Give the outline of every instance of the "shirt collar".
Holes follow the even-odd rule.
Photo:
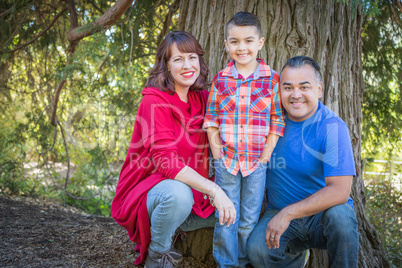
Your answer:
[[[253,75],[253,79],[257,79],[261,77],[270,77],[271,75],[271,68],[261,59],[257,58],[257,61],[259,61],[259,64],[257,68],[252,75]],[[235,66],[234,61],[235,60],[232,60],[223,71],[222,76],[226,76],[236,78],[234,79],[239,79],[239,74]]]

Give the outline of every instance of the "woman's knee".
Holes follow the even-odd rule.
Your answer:
[[[169,210],[175,214],[182,214],[186,216],[190,214],[194,201],[192,192],[189,186],[181,182],[173,180],[164,180],[159,183],[152,188],[148,194],[147,199],[147,207],[150,214],[157,207],[163,207],[163,210]]]

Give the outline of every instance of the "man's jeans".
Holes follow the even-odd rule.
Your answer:
[[[358,261],[359,235],[357,228],[357,222],[354,210],[348,204],[344,204],[333,207],[318,214],[300,219],[292,220],[288,228],[280,238],[280,247],[277,249],[269,249],[265,243],[265,233],[268,222],[279,212],[274,210],[268,210],[256,226],[249,239],[247,247],[248,256],[254,268],[273,267],[284,267],[289,268],[298,267],[303,267],[305,250],[314,248],[321,249],[328,249],[331,263],[331,267],[336,268],[357,267]]]
[[[163,252],[170,249],[172,242],[172,238],[175,232],[178,227],[184,231],[190,231],[202,228],[213,227],[215,223],[214,212],[208,218],[204,219],[191,213],[194,202],[192,191],[190,187],[182,182],[168,179],[166,179],[154,186],[147,194],[147,208],[151,226],[151,242],[149,248],[156,252]]]
[[[237,214],[235,223],[228,226],[219,224],[219,214],[217,210],[215,212],[216,219],[213,243],[213,256],[219,267],[244,267],[249,261],[246,254],[246,244],[250,234],[258,221],[261,209],[265,187],[266,174],[267,164],[262,164],[249,176],[243,177],[240,172],[235,176],[229,173],[225,167],[222,159],[215,160],[215,182],[219,185],[234,204]]]

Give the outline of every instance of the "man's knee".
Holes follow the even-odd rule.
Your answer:
[[[327,232],[330,230],[337,233],[338,235],[347,237],[350,235],[358,235],[357,230],[357,222],[356,215],[353,209],[347,204],[340,205],[335,206],[323,212],[322,219],[323,224],[324,228],[329,229],[325,231]]]

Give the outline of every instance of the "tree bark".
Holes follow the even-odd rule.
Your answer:
[[[377,232],[369,222],[365,214],[365,200],[364,185],[362,177],[361,142],[362,103],[364,88],[362,72],[362,59],[361,34],[363,17],[360,7],[356,11],[352,10],[352,5],[345,5],[336,1],[294,0],[279,0],[265,1],[251,0],[247,1],[231,0],[220,1],[212,0],[199,0],[187,1],[181,0],[180,5],[179,29],[187,31],[194,35],[206,52],[204,57],[211,71],[210,79],[229,62],[230,58],[225,49],[224,42],[224,28],[227,21],[236,13],[240,11],[248,11],[254,13],[260,18],[265,44],[259,56],[265,60],[273,69],[279,72],[286,61],[293,56],[306,55],[314,58],[320,65],[322,69],[324,94],[321,101],[339,115],[348,125],[354,153],[357,175],[354,181],[351,195],[354,200],[355,209],[359,223],[360,240],[359,257],[359,267],[391,267],[379,239]],[[313,250],[308,267],[330,267],[327,251]],[[193,242],[198,245],[205,236],[194,235]],[[195,247],[191,248],[185,249],[185,253],[189,253]],[[201,248],[199,252],[209,252],[205,248]],[[204,247],[210,247],[210,243],[206,243]],[[208,261],[207,255],[204,261]]]

